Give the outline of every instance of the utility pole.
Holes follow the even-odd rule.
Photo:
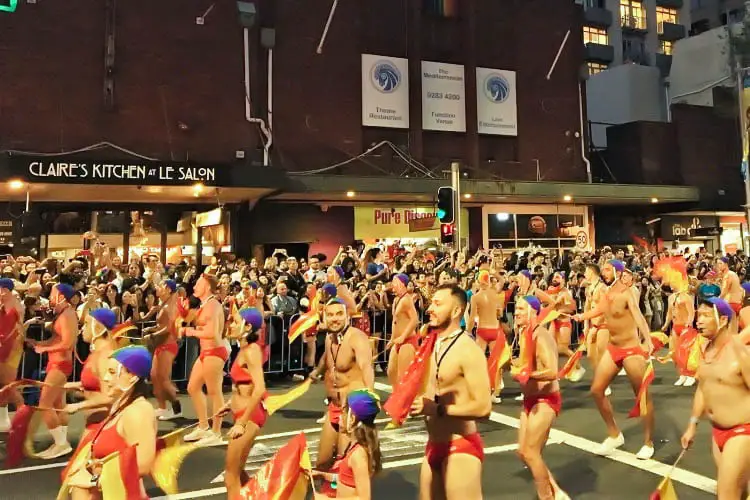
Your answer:
[[[454,237],[454,243],[456,251],[461,251],[462,242],[461,239],[462,232],[461,223],[461,200],[460,179],[459,162],[451,162],[451,184],[455,194],[454,201],[454,222],[455,226]]]

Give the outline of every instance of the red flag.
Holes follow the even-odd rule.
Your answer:
[[[647,402],[648,388],[655,378],[655,374],[653,364],[649,362],[644,373],[638,393],[636,397],[636,403],[629,413],[628,417],[633,418],[643,416],[648,413]]]
[[[698,332],[694,328],[689,327],[680,334],[673,333],[676,337],[673,359],[681,375],[694,376],[697,369],[697,362],[690,363],[690,357],[693,352],[698,336]]]
[[[299,316],[299,318],[289,327],[288,337],[289,343],[293,342],[297,337],[311,330],[317,326],[319,319],[318,311],[310,311]]]
[[[487,362],[491,388],[493,394],[499,380],[498,376],[502,367],[510,358],[511,354],[511,350],[507,343],[506,339],[502,330],[499,330],[497,340],[494,345]]]
[[[640,247],[647,251],[648,251],[649,247],[648,242],[644,239],[636,235],[632,235],[632,238],[635,244]]]
[[[435,332],[430,332],[424,339],[415,357],[402,377],[393,389],[392,393],[383,406],[384,411],[390,416],[394,424],[398,426],[403,424],[409,414],[411,406],[423,386],[428,370],[430,358],[433,352],[437,336]]]
[[[653,274],[661,279],[664,284],[670,285],[671,288],[679,292],[686,291],[689,287],[689,283],[687,275],[687,262],[683,257],[679,256],[673,257],[666,257],[658,260],[654,266]]]
[[[292,500],[303,499],[307,492],[308,479],[302,472],[306,470],[311,470],[310,458],[304,433],[300,433],[277,451],[273,458],[262,467],[241,489],[239,498],[249,500]]]
[[[24,455],[24,447],[30,424],[35,411],[35,408],[26,405],[22,405],[15,413],[11,423],[11,427],[6,446],[6,459],[5,464],[6,468],[10,468],[15,467],[22,462]]]
[[[143,498],[141,491],[141,480],[138,468],[136,450],[136,446],[127,446],[115,456],[110,456],[110,460],[105,458],[99,480],[99,486],[102,493],[102,497],[111,500],[134,500]]]

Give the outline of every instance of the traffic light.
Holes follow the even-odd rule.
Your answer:
[[[454,241],[454,237],[455,225],[452,223],[442,223],[441,226],[441,244],[452,244]]]
[[[455,200],[455,190],[451,187],[440,187],[437,196],[437,216],[440,222],[444,224],[449,223],[453,223],[455,216],[454,212]]]

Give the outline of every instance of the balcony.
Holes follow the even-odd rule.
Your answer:
[[[645,16],[643,17],[629,15],[621,16],[621,25],[623,30],[627,30],[637,32],[647,32],[647,25]]]
[[[609,28],[612,24],[613,20],[613,16],[611,11],[605,8],[599,7],[588,7],[584,12],[585,21],[586,25],[604,28]]]
[[[658,32],[660,40],[671,41],[676,41],[686,37],[686,27],[680,24],[676,24],[669,22],[660,22],[658,25]]]
[[[636,50],[624,50],[623,53],[623,62],[626,64],[635,64],[647,66],[651,66],[649,54],[644,51]]]
[[[683,6],[683,0],[656,0],[656,5],[660,7],[670,8],[677,9],[681,9]]]
[[[585,57],[587,61],[591,61],[600,62],[608,64],[614,60],[614,47],[610,45],[606,45],[594,43],[585,43]]]
[[[670,72],[672,61],[672,55],[662,54],[664,53],[655,53],[655,65],[660,71],[662,77],[668,76]]]

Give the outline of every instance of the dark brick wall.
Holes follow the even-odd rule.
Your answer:
[[[634,122],[607,128],[607,139],[608,149],[605,156],[608,165],[612,171],[617,182],[622,183],[663,185],[661,184],[683,184],[680,168],[680,156],[676,153],[678,146],[674,124],[653,122]]]
[[[204,12],[208,4],[201,0],[131,0],[117,3],[115,73],[115,111],[106,113],[103,102],[104,48],[104,1],[78,0],[74,2],[62,1],[20,2],[16,13],[0,15],[0,148],[8,148],[56,152],[75,149],[107,140],[145,155],[175,160],[228,161],[234,159],[236,149],[255,147],[258,132],[244,120],[242,37],[234,2],[217,2],[203,27],[195,25],[195,18]],[[188,124],[189,130],[181,132],[177,122]]]

